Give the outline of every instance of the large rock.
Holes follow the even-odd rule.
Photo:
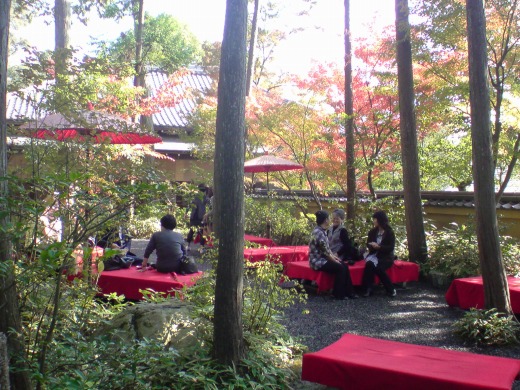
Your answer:
[[[167,347],[172,347],[179,350],[196,344],[195,325],[194,321],[190,318],[189,314],[192,308],[189,304],[176,299],[172,299],[166,302],[157,303],[143,302],[128,307],[122,312],[115,317],[108,323],[96,331],[94,335],[112,334],[117,338],[125,342],[130,342],[136,340],[146,339],[150,340],[154,339],[159,341]]]

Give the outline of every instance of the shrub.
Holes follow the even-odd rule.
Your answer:
[[[129,344],[120,343],[108,335],[93,338],[89,330],[96,329],[99,322],[107,320],[122,309],[122,302],[113,295],[109,297],[109,303],[92,300],[78,305],[71,302],[67,307],[67,316],[56,330],[56,336],[49,347],[48,368],[47,374],[38,378],[46,388],[55,389],[69,388],[74,389],[179,389],[273,389],[290,388],[290,384],[298,378],[292,368],[293,361],[301,356],[302,347],[289,336],[283,326],[278,323],[277,318],[283,308],[293,303],[295,299],[303,299],[293,290],[282,290],[277,286],[280,279],[279,266],[268,263],[256,265],[246,273],[244,285],[244,332],[246,352],[241,364],[234,367],[221,365],[212,358],[213,314],[215,276],[212,271],[184,293],[184,299],[194,305],[193,315],[197,336],[195,345],[182,351],[164,347],[159,341],[137,340]],[[204,253],[205,261],[215,261],[217,250],[209,249]],[[149,302],[163,299],[147,293]]]
[[[477,241],[475,228],[472,224],[464,225],[459,225],[453,222],[449,227],[435,230],[428,234],[428,247],[430,255],[429,261],[427,265],[427,270],[433,270],[441,272],[450,277],[456,278],[469,276],[480,275],[480,267]],[[516,240],[508,236],[500,236],[500,243],[504,266],[508,275],[518,275],[520,272],[520,249]]]
[[[519,343],[518,337],[520,329],[520,325],[512,316],[508,316],[498,312],[496,309],[480,310],[472,308],[459,320],[454,325],[456,334],[468,342],[483,346],[500,346]]]
[[[265,202],[256,200],[250,197],[245,197],[245,231],[255,235],[267,236],[267,227],[268,221],[271,225],[271,237],[280,245],[303,245],[308,244],[309,238],[313,225],[314,216],[306,217],[302,212],[298,212],[297,205],[293,202],[275,202],[277,201]]]

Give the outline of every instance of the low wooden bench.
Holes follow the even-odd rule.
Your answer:
[[[299,279],[315,281],[318,287],[318,292],[323,292],[332,289],[334,281],[334,275],[325,272],[313,270],[310,266],[308,261],[300,261],[287,263],[285,272],[288,278],[293,279]],[[419,265],[411,262],[396,260],[391,268],[386,271],[393,283],[404,283],[418,280],[419,276]],[[362,284],[362,276],[365,265],[365,261],[359,261],[349,267],[353,285],[358,286]]]
[[[304,354],[302,364],[302,380],[313,382],[340,389],[352,389],[361,390],[365,389],[434,390],[511,389],[514,379],[519,378],[520,368],[520,360],[448,350],[439,348],[415,345],[349,334],[344,334],[341,339],[317,352]]]

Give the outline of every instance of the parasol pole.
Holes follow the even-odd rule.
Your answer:
[[[271,238],[271,213],[270,215],[271,210],[271,206],[269,190],[269,170],[267,170],[267,189],[268,207],[267,226],[266,225],[267,229],[266,235],[267,233],[267,238]]]

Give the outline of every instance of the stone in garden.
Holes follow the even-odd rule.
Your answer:
[[[188,304],[176,299],[172,299],[166,302],[155,303],[147,302],[141,302],[126,308],[119,314],[110,321],[95,332],[97,336],[104,334],[110,333],[124,342],[128,342],[145,339],[152,340],[158,340],[167,347],[174,347],[177,351],[197,344],[197,338],[195,334],[195,325],[189,314],[193,308]]]

